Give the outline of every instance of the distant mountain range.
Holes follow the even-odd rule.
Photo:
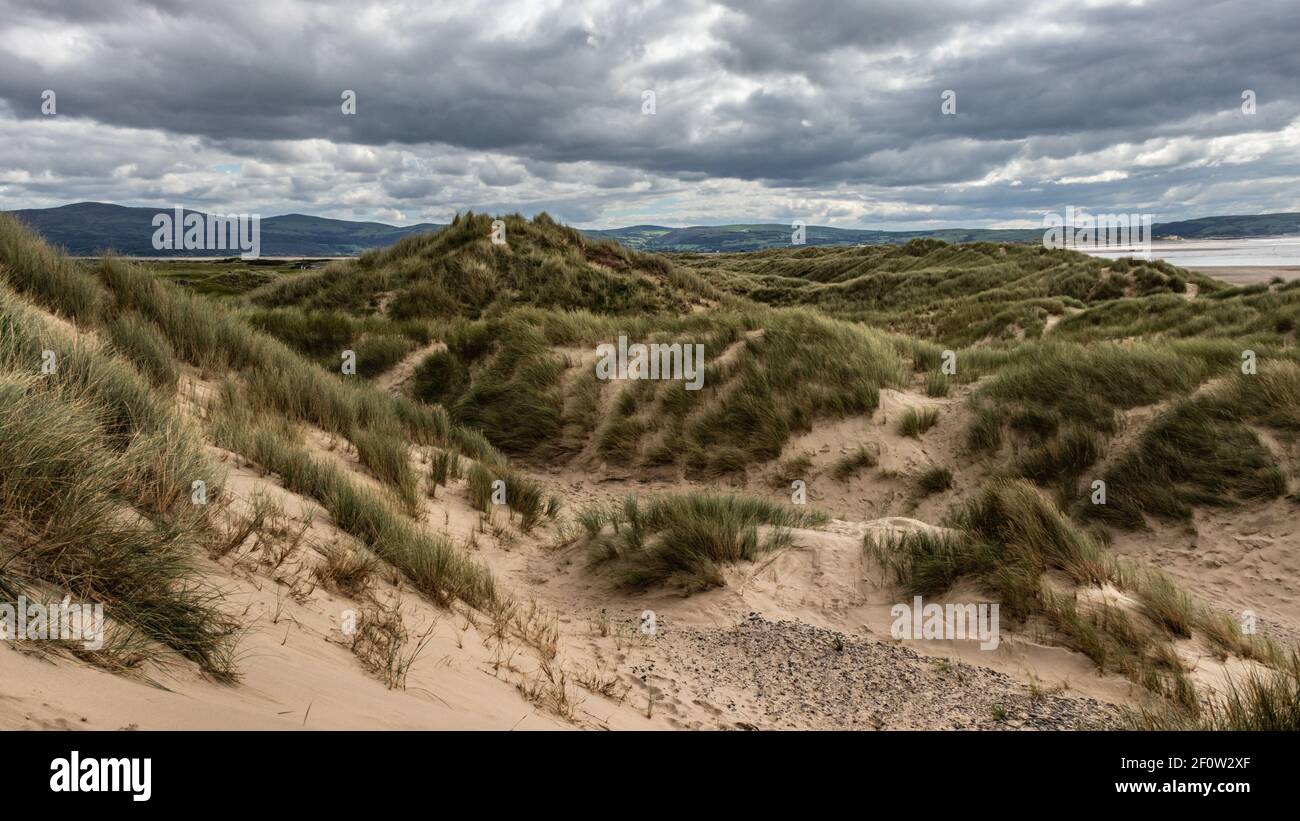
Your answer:
[[[633,249],[663,252],[711,252],[750,251],[790,246],[791,226],[787,224],[738,224],[733,225],[678,228],[644,225],[604,230],[588,230],[586,234],[613,239]],[[963,228],[914,231],[890,231],[807,226],[805,240],[807,245],[867,245],[899,243],[916,238],[932,238],[951,243],[992,242],[1036,243],[1042,241],[1044,229],[971,229]],[[1300,212],[1260,215],[1216,216],[1153,225],[1152,233],[1155,238],[1179,237],[1185,239],[1225,239],[1300,234]]]
[[[80,256],[99,255],[108,250],[127,256],[203,257],[222,256],[226,252],[205,250],[154,250],[152,243],[154,233],[153,218],[160,213],[173,214],[173,208],[128,207],[104,203],[82,202],[53,208],[18,210],[9,212],[41,234],[49,243],[62,247],[68,254]],[[261,255],[266,257],[283,256],[323,257],[334,256],[353,256],[372,248],[390,246],[407,235],[437,230],[444,226],[430,223],[401,227],[374,222],[357,222],[297,214],[263,218],[260,223]],[[185,214],[197,213],[186,208]]]
[[[155,250],[152,244],[154,215],[173,212],[170,208],[128,207],[102,203],[83,202],[52,208],[9,211],[69,254],[83,256],[99,255],[109,250],[128,256],[222,256],[220,251]],[[445,226],[431,223],[400,227],[374,222],[357,222],[296,214],[261,219],[261,255],[268,257],[300,256],[305,257],[352,256],[372,248],[388,246],[411,234],[438,230]],[[659,252],[738,252],[790,246],[791,226],[787,224],[739,224],[676,228],[652,225],[584,231],[588,236],[611,239],[636,250]],[[923,231],[890,231],[807,226],[806,245],[873,245],[905,242],[915,238],[934,238],[949,242],[1039,242],[1043,235],[1043,229],[942,229]],[[1300,234],[1300,212],[1257,215],[1214,216],[1154,225],[1154,237],[1208,238],[1219,239]]]
[[[615,240],[632,249],[659,252],[743,252],[791,246],[792,225],[779,224],[742,224],[677,228],[649,225],[601,230],[586,230],[585,234]],[[1042,239],[1043,229],[943,229],[923,231],[889,231],[866,229],[846,229],[810,225],[805,228],[805,245],[870,245],[900,243],[916,238],[937,238],[951,243],[985,241],[1000,242],[1036,242]]]

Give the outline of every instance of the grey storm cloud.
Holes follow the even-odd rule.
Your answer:
[[[1220,3],[937,0],[928,3],[760,0],[578,0],[553,4],[500,0],[458,3],[273,0],[81,0],[40,4],[0,0],[0,194],[5,208],[44,205],[92,196],[121,202],[156,196],[218,202],[255,196],[270,205],[340,214],[396,209],[412,219],[461,207],[516,209],[545,204],[573,218],[599,222],[631,213],[685,219],[782,217],[795,207],[848,222],[966,222],[1019,218],[1066,203],[1152,206],[1174,218],[1202,209],[1300,209],[1294,181],[1300,176],[1300,21],[1293,0],[1247,0]],[[57,117],[42,115],[41,92],[57,91]],[[1258,98],[1253,117],[1240,111],[1246,88]],[[356,93],[356,114],[340,110],[345,89]],[[956,114],[940,110],[944,91],[955,91]],[[655,93],[654,115],[642,113],[644,91]]]

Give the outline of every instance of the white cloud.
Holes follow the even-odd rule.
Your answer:
[[[195,0],[103,0],[47,6],[0,0],[0,179],[6,208],[49,206],[85,198],[151,206],[160,197],[204,208],[270,213],[304,211],[338,217],[423,221],[462,209],[525,211],[547,208],[599,228],[636,221],[676,224],[803,218],[861,225],[1008,224],[1067,202],[1106,209],[1152,204],[1172,217],[1236,206],[1259,210],[1295,208],[1295,190],[1277,182],[1300,176],[1300,60],[1294,47],[1300,21],[1282,0],[1188,11],[1170,0],[1142,4],[934,0],[928,4],[697,0],[467,0],[463,3],[231,0],[218,8]],[[39,116],[40,90],[58,90],[59,115]],[[1243,86],[1260,93],[1256,116],[1239,111]],[[957,117],[940,113],[940,90],[957,90]],[[338,110],[343,87],[358,91],[357,115]],[[657,113],[641,114],[643,89],[657,92]]]

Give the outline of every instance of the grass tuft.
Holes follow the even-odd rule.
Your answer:
[[[911,437],[918,438],[933,427],[937,423],[939,416],[939,409],[926,407],[922,408],[911,407],[904,410],[900,417],[898,429],[900,434]]]
[[[617,578],[622,585],[636,588],[669,583],[689,593],[723,584],[721,565],[742,561],[753,561],[763,554],[789,543],[789,528],[818,526],[826,521],[824,514],[796,510],[754,498],[734,495],[685,494],[662,496],[643,501],[630,496],[618,511],[602,507],[589,508],[579,513],[594,561],[618,560]],[[772,527],[765,537],[760,535],[759,526]],[[604,532],[607,525],[613,533]]]

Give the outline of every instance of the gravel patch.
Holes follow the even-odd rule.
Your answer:
[[[1110,729],[1120,726],[1118,709],[1097,700],[1033,690],[1003,673],[957,661],[922,656],[908,647],[851,636],[798,622],[769,621],[753,613],[736,627],[724,629],[673,628],[662,631],[656,642],[658,660],[648,660],[631,671],[659,697],[661,710],[698,714],[701,707],[716,718],[715,727],[841,729]],[[682,726],[711,726],[697,721],[682,721]],[[698,709],[677,710],[688,703]]]

